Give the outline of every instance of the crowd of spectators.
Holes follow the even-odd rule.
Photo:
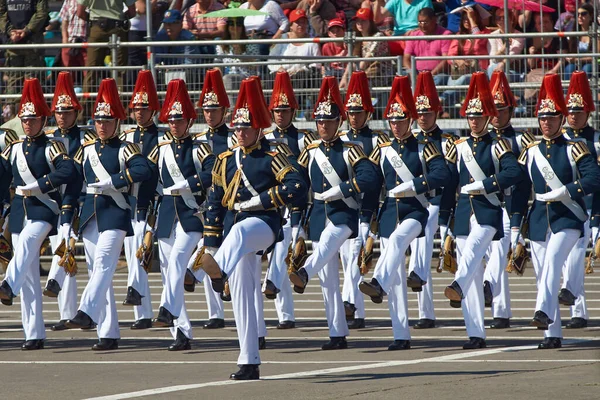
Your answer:
[[[398,71],[410,75],[412,57],[459,56],[463,58],[416,60],[416,70],[431,70],[438,86],[467,85],[473,71],[486,70],[490,76],[496,68],[506,70],[511,82],[539,82],[545,72],[559,72],[567,80],[575,70],[583,70],[591,75],[593,59],[584,55],[593,51],[593,36],[515,38],[508,40],[489,38],[490,34],[505,33],[571,31],[589,32],[596,17],[592,0],[535,0],[552,8],[554,12],[521,11],[516,0],[508,10],[466,0],[251,0],[236,2],[229,0],[151,0],[147,9],[147,0],[0,0],[0,36],[3,44],[43,44],[54,30],[61,43],[108,42],[112,35],[117,35],[120,41],[164,41],[199,40],[203,44],[180,46],[165,45],[152,48],[155,62],[164,66],[158,82],[163,86],[169,79],[180,77],[200,83],[202,69],[188,70],[176,67],[185,64],[221,63],[227,89],[233,89],[248,75],[259,74],[267,88],[274,74],[281,69],[289,72],[297,88],[316,89],[324,75],[338,76],[342,89],[348,84],[350,68],[364,70],[370,78],[372,87],[387,87]],[[21,71],[18,67],[44,66],[87,67],[102,66],[109,62],[119,65],[141,66],[147,63],[146,47],[121,47],[114,61],[108,48],[62,48],[52,52],[41,47],[32,50],[6,49],[0,58],[4,66],[16,67],[14,71],[4,73],[0,93],[18,93],[23,79],[32,74]],[[358,37],[399,36],[420,36],[419,40],[401,41],[357,41],[350,51],[346,42],[328,43],[295,43],[274,45],[255,43],[253,39],[329,37],[343,38],[349,31]],[[464,92],[440,87],[445,116],[453,116]],[[97,72],[73,71],[76,84],[85,92],[94,92],[98,81]],[[232,11],[237,8],[238,14],[263,14],[238,17],[205,17],[207,13]],[[356,62],[320,62],[318,57],[330,58],[353,56],[362,58]],[[516,94],[523,103],[534,102],[537,95],[535,89]],[[237,45],[210,45],[213,39],[237,39],[247,41]],[[301,95],[301,107],[311,107],[311,97]],[[578,53],[584,56],[568,58],[552,57],[563,53]],[[532,55],[522,59],[505,59],[506,55]],[[133,86],[134,73],[121,82]],[[432,35],[448,35],[448,39],[428,39]],[[247,61],[269,61],[250,65],[238,65]],[[392,60],[368,60],[388,56],[398,57]],[[147,15],[152,22],[152,31],[148,32]],[[462,35],[475,35],[479,38],[461,39]]]

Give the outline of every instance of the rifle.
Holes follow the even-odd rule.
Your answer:
[[[593,247],[587,259],[586,265],[585,274],[592,274],[594,271],[594,267],[595,261],[600,255],[600,244],[599,239],[600,235],[600,231],[599,229],[594,238]]]
[[[5,224],[8,225],[7,220],[8,216],[10,212],[10,204],[4,204],[3,207],[2,214],[0,217],[0,230],[3,232],[0,232],[0,266],[1,264],[5,270],[13,255],[13,250],[9,234],[7,234],[7,230],[8,226],[4,226]]]
[[[290,245],[288,252],[288,255],[285,260],[288,265],[288,275],[300,269],[305,263],[308,256],[305,240],[300,235],[300,229],[307,226],[313,207],[313,203],[309,203],[308,208],[302,214],[299,224],[299,228],[296,237]],[[309,231],[305,228],[305,232]]]
[[[144,235],[142,243],[136,252],[136,256],[140,262],[141,265],[147,273],[150,271],[154,253],[154,247],[153,242],[154,230],[156,222],[156,213],[151,202],[148,207],[144,227]],[[148,226],[150,226],[151,230],[147,230]]]
[[[443,238],[441,238],[439,257],[439,262],[436,271],[440,274],[444,269],[452,273],[456,273],[457,268],[457,264],[456,257],[454,253],[455,249],[454,241],[451,235],[449,235],[450,227],[452,220],[454,217],[455,209],[452,209],[449,217],[448,224],[446,231]]]
[[[524,245],[519,242],[525,225],[525,221],[528,221],[531,209],[529,208],[526,216],[523,220],[522,218],[517,235],[516,244],[514,248],[515,249],[511,249],[511,253],[509,261],[506,270],[509,274],[516,270],[517,275],[522,276],[524,273],[525,264],[529,258],[527,251]]]
[[[369,272],[372,267],[373,261],[373,251],[375,239],[369,235],[360,250],[358,264],[361,276],[365,275]],[[370,224],[370,231],[376,236],[378,236],[378,222],[381,215],[382,210],[383,206],[383,202],[380,202],[376,215],[373,215]]]
[[[74,215],[72,223],[70,225],[68,235],[69,238],[67,243],[64,239],[59,247],[63,246],[64,248],[63,254],[58,262],[58,265],[63,267],[67,273],[71,276],[76,276],[78,269],[77,264],[75,258],[75,246],[76,244],[80,220],[78,215]],[[58,250],[58,247],[54,254],[57,254]],[[75,233],[75,237],[71,234],[74,232]]]

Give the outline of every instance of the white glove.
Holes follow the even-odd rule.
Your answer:
[[[570,195],[565,185],[560,188],[556,189],[544,194],[540,194],[536,196],[537,200],[542,201],[560,201],[570,199]]]
[[[134,234],[135,236],[139,236],[144,235],[146,230],[150,230],[151,227],[150,226],[146,224],[146,222],[142,220],[143,221],[137,221],[135,222],[133,227],[134,229]],[[144,230],[145,225],[148,229]]]
[[[402,193],[404,193],[404,195],[416,195],[415,188],[413,181],[412,180],[407,182],[402,183],[399,185],[390,190],[390,194],[394,195],[398,195]]]
[[[114,189],[114,187],[112,183],[112,179],[109,178],[95,183],[89,184],[89,186],[94,188],[98,188],[102,190],[110,189]]]
[[[519,235],[519,228],[517,227],[512,227],[511,230],[511,238],[510,236],[511,243],[511,247],[513,250],[514,251],[515,250],[517,245],[522,239],[521,235]],[[517,237],[519,237],[519,240],[517,240]]]
[[[240,203],[239,204],[239,211],[252,211],[263,210],[264,208],[261,202],[260,196],[255,196],[250,199],[251,200],[244,201]],[[233,208],[238,209],[238,207],[234,207],[238,205],[238,204],[235,204]]]
[[[292,226],[292,241],[293,241],[301,237],[305,239],[306,238],[306,234],[304,230],[298,226],[294,226],[293,228]]]
[[[170,191],[185,189],[189,189],[190,187],[189,182],[186,180],[182,180],[182,181],[174,183],[173,185],[165,189],[167,192]]]
[[[218,249],[217,247],[205,246],[204,250],[205,252],[205,254],[209,254],[214,257]]]
[[[363,244],[367,242],[366,241],[369,235],[370,229],[370,224],[365,222],[361,222],[359,226],[359,236],[361,239]]]
[[[71,224],[67,223],[65,223],[61,225],[59,233],[60,236],[59,236],[61,240],[65,240],[65,243],[68,243],[71,237],[75,237],[76,238],[73,234],[71,227]]]
[[[33,182],[24,186],[17,186],[17,190],[18,189],[26,193],[29,192],[29,193],[25,195],[32,196],[33,196],[41,194],[41,189],[40,191],[39,185],[37,181]]]
[[[485,188],[483,182],[484,181],[476,181],[474,182],[466,185],[461,188],[468,193],[479,192],[481,192],[477,194],[485,194]]]
[[[333,201],[342,199],[344,196],[339,185],[329,189],[321,194],[321,199],[324,201]]]
[[[446,235],[453,237],[453,233],[452,233],[451,229],[446,226],[442,225],[440,225],[440,237],[443,241],[445,239]]]

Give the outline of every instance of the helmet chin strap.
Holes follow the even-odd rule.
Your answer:
[[[411,127],[414,121],[412,118],[409,118],[409,122],[407,125],[406,131],[402,134],[399,138],[394,136],[397,140],[403,140],[411,136],[409,135],[412,135],[411,128]],[[388,122],[391,130],[391,122],[393,121],[388,121]]]
[[[551,140],[556,138],[562,135],[562,128],[565,122],[566,118],[565,116],[561,114],[561,122],[556,132],[553,133],[552,136],[548,137],[549,136],[541,135],[546,139]],[[538,125],[540,128],[541,131],[541,126],[539,118],[538,119]]]
[[[116,136],[120,126],[121,121],[117,119],[116,118],[116,123],[114,132],[113,133],[110,138],[112,139],[112,138]]]
[[[488,116],[483,128],[478,132],[471,132],[471,136],[475,137],[479,137],[483,136],[487,133],[486,130],[490,122],[491,118],[491,117]]]

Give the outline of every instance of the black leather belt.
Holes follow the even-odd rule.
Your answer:
[[[130,20],[118,20],[106,18],[101,18],[90,21],[91,26],[99,26],[103,30],[107,31],[116,28],[121,28],[125,30],[129,30],[130,26]]]

